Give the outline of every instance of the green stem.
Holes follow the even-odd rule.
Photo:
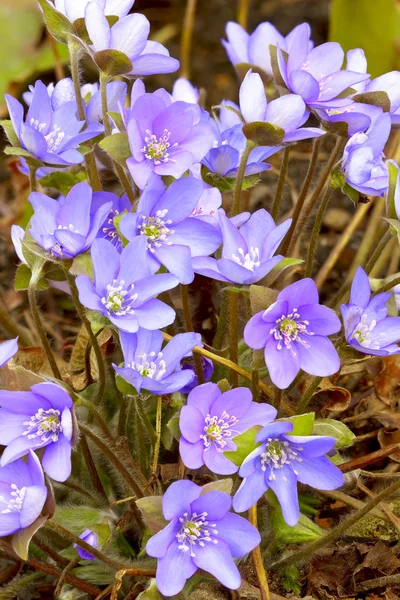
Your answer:
[[[122,396],[120,403],[120,409],[118,419],[118,425],[117,429],[118,437],[122,437],[126,435],[127,413],[127,398],[123,393]]]
[[[247,28],[248,16],[250,4],[250,0],[239,0],[238,2],[237,21],[246,31]]]
[[[297,564],[315,556],[316,551],[346,534],[352,526],[365,516],[373,509],[400,489],[400,481],[398,481],[378,494],[372,499],[361,509],[356,512],[337,526],[332,529],[329,533],[318,539],[314,542],[307,544],[307,546],[299,551],[273,564],[271,568],[274,570],[282,569],[294,564]]]
[[[29,175],[30,191],[31,193],[37,191],[37,180],[36,178],[37,168],[29,166]]]
[[[280,251],[283,255],[286,255],[288,249],[298,220],[308,193],[312,181],[314,176],[318,161],[319,150],[321,143],[321,137],[319,137],[314,139],[313,147],[308,170],[297,200],[293,213],[291,226],[283,241]]]
[[[87,331],[90,341],[95,353],[98,367],[99,377],[98,385],[93,403],[96,405],[100,405],[104,393],[106,382],[106,374],[105,365],[102,352],[98,340],[91,327],[90,321],[88,319],[84,308],[79,299],[79,293],[76,285],[74,276],[69,272],[67,268],[63,267],[71,292],[72,298],[79,316]]]
[[[228,296],[228,292],[225,288],[221,291],[222,295],[222,299],[220,307],[217,328],[212,344],[215,349],[219,350],[222,348],[226,331],[228,304],[229,297]]]
[[[237,364],[238,362],[238,294],[234,291],[229,291],[229,345],[230,357],[231,361]],[[231,371],[231,382],[233,387],[238,387],[238,375],[236,371]]]
[[[296,414],[303,414],[307,407],[311,399],[318,387],[323,377],[314,377],[313,379],[305,391],[302,397],[296,410]]]
[[[156,424],[156,441],[154,449],[153,460],[151,470],[153,476],[156,476],[159,458],[159,454],[161,441],[161,435],[162,413],[162,396],[158,396],[157,399]]]
[[[100,89],[102,110],[104,127],[106,136],[112,135],[112,129],[108,114],[107,95],[107,85],[109,81],[109,77],[104,72],[100,72]],[[124,169],[117,161],[113,161],[114,168],[124,190],[133,206],[136,200],[136,198]]]
[[[390,241],[392,239],[392,235],[389,229],[385,234],[378,244],[370,258],[365,266],[365,273],[369,274],[375,265],[381,254],[384,250],[386,246]]]
[[[103,486],[91,453],[85,436],[81,432],[80,444],[82,452],[83,457],[85,461],[92,484],[94,488],[104,501],[108,504],[108,498]]]
[[[373,293],[373,296],[376,296],[378,294],[390,291],[392,291],[394,287],[400,284],[400,276],[395,278],[383,285],[379,288]]]
[[[249,156],[251,152],[254,147],[254,143],[248,140],[245,148],[243,152],[239,166],[238,172],[235,185],[234,196],[232,211],[231,217],[240,213],[241,209],[241,197],[244,178],[248,160]]]
[[[75,94],[78,110],[78,116],[81,121],[86,121],[86,115],[81,91],[79,69],[79,60],[81,49],[80,44],[72,39],[70,39],[68,45],[70,56],[70,62],[71,76],[73,81]],[[92,151],[85,155],[85,166],[89,179],[93,191],[102,191],[102,186],[96,163],[95,157],[93,151]]]
[[[186,8],[182,30],[181,47],[181,77],[188,79],[190,79],[191,68],[191,51],[196,8],[197,0],[187,0]]]
[[[56,362],[52,351],[44,328],[41,319],[36,300],[36,292],[34,283],[32,281],[28,288],[28,296],[31,312],[33,318],[41,340],[41,342],[45,352],[52,371],[55,378],[62,381],[62,377]],[[34,279],[33,274],[31,279]]]
[[[181,292],[181,296],[185,321],[187,332],[193,332],[194,330],[192,322],[190,307],[189,299],[188,286],[181,284],[180,286]],[[204,383],[204,373],[202,364],[200,356],[195,354],[194,357],[196,372],[198,379],[199,384]]]
[[[257,577],[261,596],[261,600],[270,600],[270,594],[267,575],[265,570],[261,552],[259,544],[257,547],[253,549],[251,553],[254,567]],[[258,530],[257,503],[252,507],[248,511],[249,522]]]
[[[290,146],[286,146],[283,152],[283,155],[279,178],[275,196],[272,206],[271,211],[271,216],[275,221],[279,213],[280,204],[283,194],[287,174],[290,155]]]
[[[307,257],[305,271],[305,277],[312,277],[313,262],[323,218],[332,194],[332,189],[330,185],[329,185],[326,191],[319,208],[315,218],[314,225],[312,230],[310,242]]]
[[[75,403],[75,407],[81,405],[88,409],[93,414],[96,419],[101,430],[104,435],[110,443],[114,443],[115,441],[108,426],[106,422],[97,408],[88,400],[77,394],[77,399]]]
[[[63,586],[67,576],[79,563],[81,559],[80,555],[74,559],[70,561],[66,567],[64,569],[58,581],[54,594],[56,597],[60,595]]]

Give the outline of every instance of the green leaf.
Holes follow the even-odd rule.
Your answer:
[[[250,285],[250,298],[251,310],[253,315],[259,312],[264,311],[275,302],[278,294],[277,290],[268,289],[270,288],[254,285]]]
[[[234,107],[229,105],[215,105],[213,106],[212,107],[212,111],[216,110],[217,109],[228,110],[234,113],[242,122],[244,124],[245,122],[240,111]]]
[[[218,380],[217,384],[221,392],[224,393],[230,390],[231,388],[229,381],[227,379],[223,379],[219,381]]]
[[[361,196],[361,194],[347,183],[345,183],[342,189],[343,193],[344,193],[356,204],[360,202],[361,202],[364,197],[365,196]]]
[[[137,600],[162,600],[162,596],[158,590],[155,579],[151,579],[149,584],[147,588],[137,596]]]
[[[91,256],[89,252],[86,252],[79,254],[73,258],[72,265],[69,271],[74,275],[88,275],[93,281],[94,277],[94,271]]]
[[[4,149],[4,153],[9,156],[23,157],[26,161],[29,166],[35,169],[43,166],[43,162],[39,160],[32,154],[26,150],[20,147],[8,146]]]
[[[344,173],[338,165],[332,172],[331,174],[330,185],[334,190],[339,189],[343,189],[343,188],[346,184],[346,177]]]
[[[230,478],[221,479],[209,483],[204,485],[202,491],[200,495],[204,495],[212,491],[221,491],[230,495],[232,492],[233,484],[233,480]]]
[[[53,520],[71,531],[76,535],[80,535],[85,528],[93,528],[98,525],[103,524],[108,526],[113,521],[114,517],[112,512],[103,509],[81,505],[77,506],[61,505],[57,504]]]
[[[236,466],[240,467],[247,456],[256,448],[261,445],[255,441],[256,435],[260,431],[261,427],[255,426],[238,435],[233,438],[234,441],[237,446],[237,450],[233,451],[227,451],[223,452],[224,456],[229,460],[235,464]]]
[[[48,516],[40,516],[28,527],[20,530],[13,536],[12,541],[12,545],[13,549],[19,557],[23,560],[27,560],[29,551],[29,545],[32,538],[40,528],[44,525],[47,520]]]
[[[283,129],[267,122],[260,121],[258,122],[246,123],[243,127],[243,132],[247,139],[251,141],[258,146],[278,146],[282,144],[285,133]]]
[[[18,137],[14,130],[14,128],[11,120],[2,120],[1,119],[0,124],[3,128],[8,140],[12,145],[13,146],[19,146],[20,142]]]
[[[106,328],[113,328],[113,326],[107,317],[96,311],[92,310],[87,310],[86,314],[91,324],[92,330],[96,335],[100,330]]]
[[[143,518],[147,526],[153,535],[168,525],[168,521],[165,520],[162,510],[162,496],[151,496],[136,500],[136,503],[143,516]]]
[[[298,544],[312,542],[324,535],[324,531],[305,515],[301,514],[298,522],[295,526],[291,526],[286,523],[280,508],[275,508],[271,513],[270,521],[277,544]]]
[[[315,413],[307,413],[302,415],[295,415],[289,418],[279,419],[279,421],[288,421],[294,424],[293,430],[287,435],[304,436],[308,436],[312,435],[315,418]]]
[[[99,69],[111,77],[127,74],[132,70],[132,63],[129,57],[121,51],[112,49],[108,49],[93,53],[93,58]]]
[[[387,93],[383,91],[374,91],[370,92],[357,94],[353,96],[353,101],[357,102],[377,106],[383,109],[384,112],[390,112],[390,99]]]
[[[99,562],[89,564],[86,560],[86,564],[81,565],[71,571],[71,574],[89,583],[106,586],[112,583],[115,579],[115,571],[109,567]],[[59,597],[65,597],[65,595]]]
[[[75,29],[67,17],[56,9],[53,3],[47,0],[38,0],[43,12],[44,17],[47,28],[54,38],[63,43],[67,43],[69,34],[75,34]]]
[[[387,209],[388,218],[396,220],[398,219],[397,212],[395,206],[395,193],[398,180],[399,172],[399,168],[393,161],[389,160],[386,162],[388,169],[389,183],[387,195],[386,199]]]
[[[119,112],[115,112],[109,111],[111,112],[108,112],[109,117],[113,120],[116,126],[119,130],[120,132],[124,132],[126,130],[124,122],[122,116]]]
[[[32,274],[31,269],[26,264],[22,263],[17,267],[14,286],[16,291],[20,291],[28,289]]]
[[[336,449],[348,447],[352,445],[355,437],[355,435],[343,422],[332,419],[319,419],[314,421],[313,435],[330,436],[336,439]]]
[[[98,145],[114,160],[123,166],[125,166],[126,160],[132,155],[130,147],[129,142],[128,136],[126,132],[120,132],[104,138]]]
[[[400,221],[397,219],[388,218],[382,217],[385,221],[389,223],[390,227],[390,232],[391,230],[392,235],[397,235],[399,241],[400,243]]]
[[[303,259],[292,258],[290,257],[285,257],[287,258],[283,258],[270,272],[269,275],[273,275],[281,273],[284,270],[290,267],[299,265],[304,263]]]
[[[77,173],[64,172],[60,171],[57,171],[45,176],[40,179],[40,183],[42,187],[51,188],[59,191],[62,195],[66,196],[74,185],[83,181],[86,179],[86,175],[84,171],[80,171]]]
[[[396,60],[397,54],[397,43],[400,27],[400,14],[394,0],[332,0],[330,18],[330,40],[340,43],[345,52],[353,48],[361,47],[365,51],[368,63],[368,72],[374,77],[397,68]]]
[[[225,177],[217,174],[210,171],[202,164],[201,171],[202,179],[209,185],[216,188],[222,192],[229,191],[233,191],[235,187],[236,183],[236,177]],[[244,177],[242,188],[244,190],[249,189],[255,186],[260,180],[260,176],[257,174],[255,175],[251,175]],[[165,184],[165,178],[163,178],[164,182]]]

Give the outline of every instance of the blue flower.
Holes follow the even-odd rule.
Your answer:
[[[124,357],[124,368],[113,365],[118,374],[135,388],[139,394],[142,389],[157,394],[170,394],[181,390],[194,380],[195,375],[192,370],[182,369],[181,364],[182,358],[190,355],[195,346],[202,346],[200,334],[191,332],[178,334],[162,349],[163,335],[159,330],[150,331],[140,328],[136,334],[120,332],[120,340]]]
[[[41,514],[47,498],[48,491],[45,483],[43,471],[38,458],[33,452],[29,451],[28,463],[18,460],[9,465],[0,467],[0,537],[11,535],[32,525]]]
[[[146,550],[149,555],[158,559],[156,581],[159,591],[166,596],[173,596],[182,590],[186,582],[198,569],[202,569],[214,576],[224,585],[231,589],[239,589],[241,582],[241,577],[234,560],[247,554],[260,543],[260,536],[257,530],[243,518],[229,512],[232,502],[229,495],[220,491],[206,491],[189,480],[173,482],[164,495],[162,501],[164,518],[171,522],[147,542]]]
[[[134,333],[141,327],[152,330],[170,325],[174,321],[175,315],[174,310],[159,300],[155,298],[158,294],[174,287],[178,284],[177,278],[170,274],[152,275],[145,259],[146,247],[145,238],[139,237],[125,247],[120,255],[114,245],[104,239],[96,239],[92,245],[91,254],[94,271],[94,282],[86,275],[79,275],[76,279],[80,302],[88,308],[94,310],[107,317],[115,327],[123,331]]]
[[[0,437],[2,444],[6,446],[1,458],[1,467],[5,466],[33,450],[45,448],[42,460],[43,467],[52,479],[63,482],[68,478],[71,472],[71,458],[73,431],[72,400],[62,387],[51,383],[40,383],[32,386],[30,392],[8,391],[4,390],[0,391]]]
[[[17,338],[0,343],[0,369],[18,352],[18,336]]]
[[[54,109],[47,89],[41,81],[36,81],[32,101],[24,120],[24,107],[13,96],[5,95],[14,130],[22,147],[44,163],[49,166],[63,167],[82,163],[85,157],[77,150],[80,144],[97,136],[103,132],[103,126],[99,123],[91,121],[83,132],[82,130],[86,122],[77,120],[77,106],[75,101],[66,102]]]
[[[96,549],[99,549],[98,535],[89,528],[86,528],[79,537],[84,541],[89,544]],[[77,550],[78,554],[82,559],[92,561],[97,558],[76,544],[74,546]]]
[[[127,15],[134,4],[134,0],[78,0],[54,0],[54,3],[57,10],[63,14],[73,23],[78,19],[82,19],[85,15],[85,10],[88,4],[92,2],[98,2],[106,16],[113,16],[121,18]]]
[[[297,488],[297,482],[309,485],[317,489],[326,490],[333,490],[343,485],[344,481],[341,471],[324,455],[334,447],[335,439],[328,436],[295,436],[289,435],[293,428],[293,423],[279,421],[266,426],[257,434],[256,441],[262,444],[247,456],[239,471],[239,475],[243,477],[243,481],[233,500],[233,507],[236,512],[244,512],[254,505],[268,489],[272,489],[279,500],[285,521],[292,526],[296,524],[300,516]]]
[[[400,353],[400,348],[397,344],[400,340],[400,317],[388,317],[387,301],[393,296],[390,292],[377,294],[371,298],[371,290],[367,274],[362,268],[358,267],[351,289],[350,303],[341,305],[341,309],[347,342],[358,351],[367,354],[383,356]]]

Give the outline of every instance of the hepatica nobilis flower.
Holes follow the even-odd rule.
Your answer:
[[[118,374],[129,383],[134,386],[139,394],[142,389],[158,394],[170,394],[181,390],[195,379],[194,371],[181,368],[181,360],[190,354],[195,346],[202,347],[201,336],[197,333],[189,332],[176,335],[163,349],[163,334],[160,330],[150,331],[140,328],[136,334],[132,334],[121,332],[120,337],[121,345],[124,357],[124,368],[113,365]]]
[[[39,460],[33,451],[29,451],[29,457],[27,463],[22,460],[17,460],[9,465],[0,467],[0,537],[11,535],[22,529],[29,527],[40,516],[46,501],[48,492],[45,482],[42,468]]]
[[[388,317],[388,310],[387,303],[392,296],[391,292],[377,294],[371,298],[371,290],[367,274],[359,266],[352,284],[350,299],[350,303],[341,305],[341,309],[347,342],[355,349],[365,354],[378,355],[382,356],[400,353],[399,341],[400,343],[400,317]]]
[[[260,543],[260,534],[247,520],[229,512],[232,502],[229,495],[220,491],[207,491],[190,481],[184,480],[172,483],[162,498],[163,515],[170,523],[147,542],[146,549],[147,554],[158,559],[156,581],[159,591],[166,596],[172,596],[180,592],[189,578],[199,569],[203,569],[218,579],[222,584],[231,589],[239,589],[241,582],[241,577],[234,560],[247,554]]]
[[[344,481],[342,472],[324,455],[334,448],[336,440],[328,436],[295,436],[289,435],[293,428],[293,423],[277,421],[263,428],[256,436],[256,441],[262,443],[244,461],[239,471],[239,475],[243,477],[243,481],[233,500],[234,511],[243,512],[253,506],[268,489],[272,489],[279,500],[285,521],[292,526],[296,524],[300,516],[297,488],[297,482],[309,485],[317,489],[326,490],[333,490],[343,485]]]
[[[1,458],[1,467],[25,455],[31,450],[45,448],[42,460],[42,464],[44,469],[53,480],[63,482],[69,477],[71,470],[71,454],[73,439],[73,429],[72,400],[63,388],[52,383],[40,383],[32,386],[30,392],[21,392],[4,390],[0,391],[0,437],[2,444],[6,446]]]
[[[30,222],[29,232],[36,242],[40,246],[57,258],[71,258],[87,250],[97,236],[113,205],[112,201],[102,202],[96,210],[92,206],[94,195],[89,185],[83,182],[74,186],[63,201],[55,200],[43,194],[35,192],[30,195],[29,200],[33,207],[34,214]]]
[[[31,104],[24,119],[24,107],[16,99],[9,95],[5,96],[14,130],[22,147],[47,165],[65,167],[83,162],[85,156],[77,150],[80,144],[95,137],[103,132],[103,126],[99,123],[91,121],[82,132],[85,122],[77,120],[77,105],[75,101],[65,102],[54,110],[51,102],[47,88],[41,81],[36,81]]]
[[[281,255],[273,256],[291,225],[291,218],[277,226],[268,212],[264,209],[259,209],[239,228],[223,214],[219,214],[220,223],[223,240],[221,259],[202,256],[193,259],[193,267],[196,273],[222,281],[243,284],[250,284],[259,281],[283,259]]]
[[[131,212],[132,208],[131,203],[126,195],[120,197],[115,194],[108,192],[94,192],[91,205],[91,215],[94,216],[98,210],[102,208],[106,204],[112,203],[107,216],[99,230],[96,237],[105,239],[112,243],[121,252],[123,244],[122,240],[118,232],[116,224],[116,219],[120,218],[123,213]]]
[[[160,293],[173,288],[178,284],[177,278],[170,274],[152,275],[145,258],[146,248],[145,238],[138,238],[125,247],[120,255],[112,243],[104,239],[96,239],[92,245],[91,254],[94,271],[94,282],[86,275],[79,275],[76,279],[80,300],[83,305],[102,314],[108,318],[114,326],[123,331],[135,332],[141,327],[152,330],[167,326],[172,323],[175,317],[174,310],[154,297]]]
[[[249,70],[241,85],[239,94],[240,108],[241,114],[246,124],[261,122],[269,124],[276,130],[281,130],[279,140],[275,145],[286,144],[309,138],[319,137],[325,134],[324,130],[313,127],[301,127],[310,118],[306,106],[301,96],[296,94],[287,94],[269,102],[267,100],[264,85],[259,74]]]
[[[238,449],[233,438],[254,426],[270,423],[275,418],[277,410],[268,404],[260,404],[253,402],[250,390],[246,388],[238,388],[222,393],[217,385],[213,383],[206,383],[191,390],[187,400],[187,405],[182,408],[179,423],[181,433],[180,444],[180,453],[183,463],[189,468],[196,469],[205,464],[212,472],[225,475],[235,473],[239,468],[222,453]]]
[[[193,177],[188,176],[174,182],[166,189],[160,178],[153,176],[142,194],[136,212],[123,216],[119,224],[121,232],[128,241],[140,237],[146,239],[147,261],[151,270],[154,274],[162,265],[177,277],[181,283],[187,284],[193,281],[194,275],[192,264],[192,257],[211,254],[219,247],[221,239],[221,235],[215,227],[202,220],[190,217],[204,191],[203,182]]]
[[[195,361],[193,356],[192,356],[181,359],[181,366],[182,370],[190,370],[194,373],[194,377],[192,381],[179,391],[184,394],[187,394],[200,384],[199,382],[196,370],[196,366]],[[200,361],[202,368],[204,380],[206,383],[210,380],[214,372],[214,365],[212,361],[204,356],[200,356]]]
[[[271,379],[275,385],[281,389],[288,387],[301,369],[311,375],[318,376],[328,376],[337,372],[340,367],[340,360],[337,352],[332,343],[327,336],[338,332],[341,327],[340,321],[333,310],[319,304],[318,290],[314,282],[309,277],[287,286],[278,296],[277,300],[269,308],[254,315],[247,324],[244,331],[244,340],[249,347],[255,349],[264,349],[265,360]]]
[[[348,97],[342,97],[344,92],[352,86],[368,79],[369,74],[346,70],[342,70],[344,59],[344,52],[339,43],[329,42],[322,44],[310,50],[309,45],[309,28],[308,24],[303,24],[296,29],[291,42],[289,52],[286,60],[278,44],[278,61],[282,82],[290,92],[300,95],[309,108],[335,108],[345,106],[352,103],[352,99]]]
[[[99,549],[98,535],[89,528],[86,528],[79,537],[81,539],[96,549]],[[87,551],[76,544],[73,545],[77,550],[79,557],[83,559],[92,561],[96,559],[96,557]]]
[[[169,56],[168,50],[160,43],[148,40],[150,29],[150,23],[144,15],[136,13],[125,16],[119,19],[115,24],[111,26],[105,14],[106,0],[91,0],[85,8],[85,23],[91,42],[91,48],[95,53],[110,50],[116,50],[123,53],[131,62],[131,69],[124,77],[137,77],[149,75],[175,72],[179,67],[179,61]]]
[[[84,18],[86,8],[88,4],[97,0],[54,0],[54,3],[57,10],[62,13],[73,23],[78,19]],[[132,7],[135,0],[106,0],[103,5],[103,11],[106,16],[116,16],[121,18],[127,15]]]
[[[196,104],[179,101],[173,102],[169,94],[161,89],[152,94],[141,93],[134,103],[129,112],[129,120],[127,124],[127,129],[132,156],[128,158],[126,164],[136,184],[140,189],[144,188],[152,173],[162,176],[167,175],[179,178],[193,165],[201,161],[213,145],[214,139],[213,123],[210,116]]]
[[[391,126],[390,114],[386,113],[382,113],[375,120],[365,133],[359,132],[352,136],[346,145],[344,150],[341,168],[345,175],[346,181],[349,185],[363,194],[378,196],[383,196],[388,186],[388,175],[387,166],[384,160],[384,148],[390,134]]]
[[[18,352],[18,336],[17,338],[0,343],[0,369]]]

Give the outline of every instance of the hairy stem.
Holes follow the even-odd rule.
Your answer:
[[[29,332],[17,324],[14,320],[10,315],[6,306],[0,297],[0,326],[12,337],[19,337],[19,345],[23,347],[28,346],[34,345],[33,339],[31,337]]]
[[[378,294],[390,291],[392,291],[394,287],[400,284],[400,277],[395,277],[397,278],[393,278],[389,281],[376,290],[373,294],[374,297]]]
[[[37,168],[30,166],[29,169],[29,176],[30,192],[36,192],[37,190],[37,180],[36,178]]]
[[[153,460],[151,470],[153,476],[156,476],[159,458],[159,454],[161,441],[161,435],[162,413],[162,395],[157,397],[156,422],[156,440],[154,448]]]
[[[311,399],[318,387],[323,377],[314,377],[313,379],[305,391],[302,397],[296,410],[296,414],[303,414],[306,409]]]
[[[185,322],[187,331],[190,332],[194,332],[191,315],[189,298],[188,287],[189,286],[181,284],[180,287],[181,293],[181,297],[183,308]],[[204,373],[202,364],[200,356],[195,354],[194,357],[196,372],[199,384],[204,383]]]
[[[261,553],[260,547],[259,545],[251,551],[254,568],[257,576],[261,596],[261,600],[270,600],[270,595],[267,575],[265,570]],[[249,522],[258,530],[257,503],[252,507],[248,511]]]
[[[275,197],[272,206],[271,211],[271,215],[275,221],[279,213],[280,205],[286,180],[290,155],[290,146],[286,146],[283,152],[283,155],[277,187]]]
[[[85,435],[81,434],[80,443],[81,448],[83,457],[85,461],[92,484],[94,488],[99,494],[106,503],[108,503],[108,498],[103,486],[87,442]]]
[[[237,364],[238,362],[238,295],[235,291],[229,290],[229,354],[231,361]],[[231,370],[231,382],[233,387],[238,387],[238,376],[237,371]]]
[[[322,221],[330,199],[332,194],[332,190],[331,186],[328,186],[317,213],[312,230],[306,262],[305,273],[305,277],[312,277],[313,263],[315,254]]]
[[[187,0],[186,8],[182,30],[181,45],[181,77],[188,79],[190,79],[191,69],[191,53],[193,33],[197,0]]]
[[[239,166],[235,184],[234,197],[231,216],[234,216],[240,213],[241,209],[241,199],[243,183],[248,160],[250,154],[255,145],[252,142],[248,140],[245,148],[242,155]]]

